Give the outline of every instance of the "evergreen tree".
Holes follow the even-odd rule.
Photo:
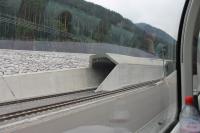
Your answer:
[[[109,32],[111,28],[111,24],[107,21],[105,20],[101,20],[96,28],[94,35],[94,37],[93,37],[96,41],[101,42],[102,42],[108,39],[109,35]]]

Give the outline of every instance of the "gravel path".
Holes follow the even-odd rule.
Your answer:
[[[37,72],[53,70],[69,69],[74,68],[78,68],[87,67],[89,64],[89,54],[70,53],[56,52],[51,52],[35,51],[15,50],[9,50],[1,49],[0,52],[0,75],[8,75],[24,73]]]

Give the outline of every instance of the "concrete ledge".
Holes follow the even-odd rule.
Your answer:
[[[158,58],[150,58],[140,57],[136,57],[124,55],[117,54],[111,53],[105,53],[107,54],[98,55],[94,55],[90,56],[90,65],[94,64],[93,63],[93,60],[97,59],[106,58],[112,62],[117,65],[118,64],[128,63],[129,64],[147,65],[154,65],[159,66],[157,65],[161,66],[162,65],[163,67],[163,60]],[[165,63],[170,60],[165,60],[164,63]]]

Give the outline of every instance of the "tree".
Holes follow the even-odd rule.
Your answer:
[[[21,4],[17,17],[21,19],[25,19],[27,22],[29,21],[35,25],[37,28],[37,26],[43,24],[44,26],[44,20],[45,16],[44,15],[45,7],[48,1],[49,0],[22,0]],[[30,27],[28,29],[22,25],[19,25],[19,28],[15,28],[19,31],[17,31],[17,36],[21,36],[21,38],[27,38],[34,39],[40,37],[41,33],[41,31],[34,29]]]
[[[6,7],[7,5],[6,0],[0,0],[0,13],[4,13],[6,11]]]
[[[101,42],[109,39],[109,32],[111,28],[111,24],[107,21],[105,20],[101,20],[97,26],[95,30],[95,32],[93,38],[94,39],[99,42]]]
[[[49,0],[22,0],[21,6],[18,14],[18,17],[23,18],[30,21],[35,23],[37,24],[42,23],[42,22],[44,19],[44,13],[45,7],[48,1]]]
[[[62,13],[58,16],[59,25],[59,29],[62,31],[69,32],[71,27],[72,14],[68,11],[66,11]]]

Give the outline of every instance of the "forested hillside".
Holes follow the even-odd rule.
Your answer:
[[[154,51],[150,50],[149,46],[153,43],[153,47],[157,47],[159,44],[163,44],[161,49],[169,50],[169,46],[172,46],[175,41],[172,37],[163,31],[155,28],[147,24],[142,23],[140,24],[135,24],[130,20],[124,17],[118,13],[110,10],[98,5],[82,0],[0,0],[0,16],[3,21],[1,21],[0,26],[1,30],[0,34],[0,38],[5,39],[35,40],[46,40],[65,41],[88,42],[103,42],[130,47],[138,48],[153,53]],[[161,51],[156,51],[157,54]]]

